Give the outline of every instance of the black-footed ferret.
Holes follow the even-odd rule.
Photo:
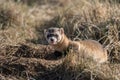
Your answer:
[[[107,61],[108,57],[107,58],[107,53],[106,49],[104,49],[102,45],[98,42],[94,40],[90,40],[76,41],[72,41],[66,37],[65,32],[64,34],[64,29],[62,28],[52,28],[54,27],[46,29],[45,28],[44,33],[45,37],[49,44],[57,51],[61,52],[67,50],[69,46],[70,46],[74,47],[72,48],[78,51],[80,53],[78,54],[85,55],[83,56],[89,58],[93,57],[91,58],[98,63],[102,63]]]

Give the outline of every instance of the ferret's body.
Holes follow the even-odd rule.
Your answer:
[[[60,52],[64,51],[68,49],[68,47],[72,46],[73,48],[73,50],[77,51],[79,54],[85,58],[91,58],[98,63],[102,63],[107,61],[108,57],[107,59],[107,52],[99,42],[92,40],[85,40],[81,41],[83,40],[79,41],[72,41],[66,37],[65,33],[64,35],[64,31],[65,30],[61,29],[62,30],[58,29],[60,31],[60,35],[59,36],[61,37],[59,41],[57,42],[55,43],[57,44],[52,44],[53,48],[57,51],[61,51]],[[56,30],[56,28],[50,28],[55,30]]]

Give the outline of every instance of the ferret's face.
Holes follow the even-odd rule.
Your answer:
[[[45,29],[44,32],[45,37],[48,42],[50,45],[54,45],[58,44],[61,40],[63,36],[64,31],[63,28],[48,28],[50,29]]]

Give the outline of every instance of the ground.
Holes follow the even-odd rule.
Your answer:
[[[120,4],[119,0],[111,1],[113,0],[92,0],[94,1],[88,0],[47,0],[1,0],[0,3],[0,73],[0,80],[119,80],[120,78],[120,23]],[[74,40],[78,40],[93,39],[100,42],[107,50],[109,61],[103,64],[97,64],[90,60],[79,57],[79,54],[75,53],[71,50],[64,56],[56,56],[56,54],[61,54],[55,51],[50,45],[48,45],[44,37],[44,29],[51,27],[60,27],[64,28],[66,34],[69,39]]]

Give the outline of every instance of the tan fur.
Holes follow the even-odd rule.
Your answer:
[[[86,58],[91,58],[98,63],[102,63],[107,61],[107,52],[102,46],[99,42],[92,40],[77,41],[72,41],[67,38],[65,34],[61,35],[63,36],[61,41],[57,44],[53,46],[55,50],[60,51],[64,51],[65,50],[70,46],[72,46],[74,50],[77,50],[75,51],[79,52],[80,55]]]
[[[65,36],[67,35],[62,35],[62,39],[61,40],[57,45],[53,45],[54,49],[61,52],[62,51],[66,50],[68,47],[70,43],[70,40]]]

